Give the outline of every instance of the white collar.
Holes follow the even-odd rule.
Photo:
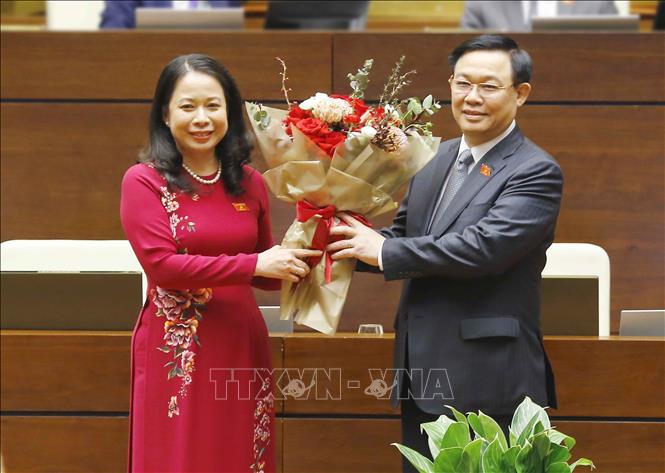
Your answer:
[[[516,125],[514,118],[513,120],[507,129],[499,135],[491,140],[473,147],[469,147],[463,134],[460,145],[458,156],[467,149],[470,149],[474,160],[474,165],[478,162],[495,146],[513,131]]]

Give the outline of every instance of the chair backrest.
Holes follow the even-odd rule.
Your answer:
[[[0,270],[5,271],[133,271],[142,273],[142,287],[143,301],[145,301],[147,286],[147,278],[127,240],[11,240],[0,243]]]
[[[609,336],[610,332],[610,264],[609,257],[603,248],[596,245],[584,243],[553,243],[547,251],[547,262],[541,277],[594,277],[598,279],[598,307],[599,311],[598,318],[599,336]]]

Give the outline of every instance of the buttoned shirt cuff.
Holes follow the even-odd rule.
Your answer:
[[[385,243],[385,239],[381,244],[378,254],[378,266],[381,271],[383,271],[382,251],[383,244]]]

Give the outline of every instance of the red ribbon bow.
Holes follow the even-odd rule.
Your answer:
[[[330,231],[334,224],[334,217],[337,211],[336,207],[332,205],[324,207],[317,207],[306,201],[298,201],[296,204],[296,219],[302,223],[306,222],[316,215],[321,217],[317,225],[311,244],[312,249],[324,251],[321,256],[308,258],[308,264],[312,267],[316,266],[325,255],[325,265],[324,274],[326,283],[331,283],[332,262],[333,264],[332,256],[324,249],[331,243],[344,239],[339,236],[330,237]],[[372,226],[363,215],[348,211],[346,212],[368,227]],[[340,221],[341,225],[349,226],[346,222]]]

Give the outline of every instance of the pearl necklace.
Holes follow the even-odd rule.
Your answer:
[[[206,185],[210,185],[214,184],[218,182],[221,176],[222,167],[221,162],[218,165],[218,169],[216,174],[213,178],[209,179],[204,179],[195,173],[183,162],[182,167],[190,174],[193,179],[202,184]]]

